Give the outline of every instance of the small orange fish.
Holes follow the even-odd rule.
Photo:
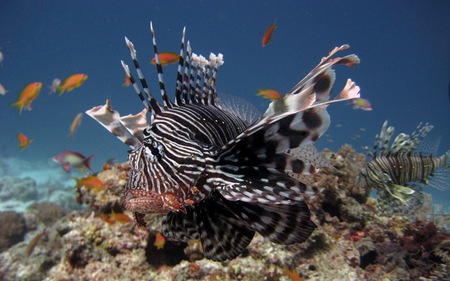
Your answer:
[[[125,80],[123,84],[121,85],[124,86],[129,87],[131,85],[131,81],[129,77],[126,75],[125,76]]]
[[[115,224],[116,223],[113,219],[106,215],[103,215],[103,213],[100,217],[101,220],[111,225]]]
[[[11,106],[15,106],[19,108],[19,113],[21,113],[24,108],[29,109],[31,109],[31,104],[38,96],[42,87],[42,83],[40,82],[34,82],[29,84],[23,89],[18,98],[18,101],[12,104],[11,105]]]
[[[80,87],[88,77],[86,74],[82,74],[81,73],[77,74],[74,74],[70,76],[63,80],[59,86],[56,88],[60,91],[58,95],[60,96],[66,91],[71,91],[76,88]]]
[[[99,191],[104,189],[105,188],[105,184],[96,176],[88,176],[80,179],[73,177],[73,178],[76,182],[74,189],[77,189],[83,186],[88,189],[90,189],[94,191]]]
[[[73,138],[76,131],[81,124],[81,122],[83,115],[82,113],[78,113],[74,119],[70,127],[70,129],[69,136]]]
[[[24,150],[22,149],[27,148],[32,141],[28,137],[21,133],[20,132],[17,136],[17,138],[19,142],[19,143],[20,150]]]
[[[159,232],[156,232],[156,236],[154,244],[155,247],[159,250],[163,249],[166,241],[164,236]]]
[[[178,54],[171,52],[165,52],[163,53],[159,53],[158,55],[160,62],[161,65],[165,66],[165,65],[174,63],[178,62],[178,61],[180,57]],[[156,59],[154,56],[151,60],[152,65],[153,64],[156,64]]]
[[[115,213],[113,209],[111,215],[110,213],[110,218],[117,222],[121,223],[122,224],[131,222],[131,218],[127,215],[122,213]]]
[[[262,47],[264,47],[271,42],[271,38],[274,31],[277,27],[275,22],[269,26],[266,31],[263,37],[262,42]]]
[[[273,101],[281,97],[281,94],[277,91],[273,89],[258,89],[258,91],[257,95],[263,96],[265,98],[269,99]]]
[[[289,270],[288,268],[284,268],[284,270],[283,271],[286,276],[291,277],[289,278],[293,281],[303,281],[303,277],[302,279],[298,274],[299,273],[295,270]]]

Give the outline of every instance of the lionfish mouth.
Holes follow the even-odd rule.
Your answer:
[[[332,58],[337,52],[349,49],[348,45],[336,47],[303,79],[290,91],[270,104],[265,113],[257,119],[247,118],[242,106],[234,107],[219,99],[216,88],[216,77],[220,66],[224,63],[222,54],[211,54],[208,59],[192,52],[189,41],[185,45],[185,29],[183,29],[177,74],[175,98],[172,102],[167,94],[163,77],[163,68],[158,53],[154,28],[150,23],[155,60],[162,99],[162,105],[153,97],[139,64],[133,42],[125,38],[142,90],[138,85],[128,66],[122,61],[125,72],[144,107],[142,113],[122,117],[111,106],[110,102],[103,106],[96,107],[86,112],[131,148],[128,161],[132,169],[124,193],[124,207],[134,213],[136,222],[144,227],[143,216],[148,213],[164,213],[163,235],[178,240],[200,239],[205,257],[220,261],[234,258],[242,253],[257,232],[275,243],[284,244],[300,243],[307,239],[316,227],[310,218],[310,211],[304,200],[317,194],[323,188],[315,186],[313,175],[322,167],[330,165],[313,146],[314,142],[329,128],[330,118],[326,108],[332,103],[359,98],[359,87],[348,78],[345,88],[331,101],[330,94],[335,78],[333,66],[342,64],[351,67],[360,62],[355,54]],[[146,112],[151,114],[151,125],[147,123]]]

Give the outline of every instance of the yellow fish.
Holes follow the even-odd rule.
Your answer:
[[[88,77],[86,74],[82,74],[81,73],[77,74],[74,74],[70,76],[63,80],[59,86],[56,87],[60,91],[58,95],[60,96],[66,91],[71,91],[76,88],[80,87]]]
[[[38,96],[42,87],[42,83],[40,82],[34,82],[29,84],[23,89],[18,98],[18,101],[12,104],[11,105],[11,106],[15,106],[19,108],[19,113],[21,113],[24,108],[31,109],[31,104]]]
[[[257,95],[263,96],[265,98],[269,99],[273,101],[281,97],[281,94],[277,91],[273,89],[258,89],[258,91]]]

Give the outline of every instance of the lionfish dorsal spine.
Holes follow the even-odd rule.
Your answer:
[[[121,61],[122,65],[127,76],[132,84],[135,91],[136,92],[146,108],[150,111],[152,115],[159,114],[162,112],[162,107],[152,95],[148,87],[148,85],[138,63],[137,58],[136,51],[132,42],[125,36],[125,41],[136,69],[140,82],[144,90],[146,97],[145,98],[140,89],[130,71],[128,65]]]
[[[157,70],[158,78],[161,94],[163,100],[164,106],[165,109],[173,107],[173,103],[172,102],[168,96],[165,88],[163,70],[160,61],[157,48],[155,32],[154,31],[152,22],[150,22],[150,29],[152,36],[153,49],[154,49],[156,65]]]
[[[183,28],[180,51],[179,56],[180,56],[177,71],[176,89],[175,96],[175,102],[178,106],[182,105],[182,96],[181,96],[183,92],[183,78],[185,74],[184,68],[185,66],[184,53],[185,35],[186,27]],[[186,63],[187,65],[189,59],[188,55],[186,55]]]

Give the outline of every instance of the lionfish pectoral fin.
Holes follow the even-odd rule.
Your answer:
[[[251,241],[254,235],[254,231],[248,223],[240,218],[236,213],[232,204],[216,193],[204,200],[197,203],[195,207],[187,206],[187,213],[169,213],[163,220],[163,235],[179,240],[185,241],[188,239],[199,239],[202,245],[204,257],[217,261],[222,261],[234,258],[241,254]]]
[[[135,137],[121,121],[120,114],[116,111],[112,109],[111,104],[109,100],[107,100],[106,104],[102,106],[97,106],[85,112],[103,126],[110,132],[117,137],[124,143],[134,149],[142,145],[142,144],[139,138]]]
[[[406,205],[408,204],[408,200],[412,197],[415,192],[415,190],[411,189],[411,188],[395,184],[391,184],[392,188],[387,190],[389,191],[388,192],[395,198],[399,200],[402,204]]]
[[[275,243],[287,245],[295,243],[300,243],[304,241],[309,237],[316,227],[314,223],[310,218],[310,212],[306,202],[296,202],[287,205],[281,204],[242,203],[238,205],[240,209],[242,217],[260,234]]]

